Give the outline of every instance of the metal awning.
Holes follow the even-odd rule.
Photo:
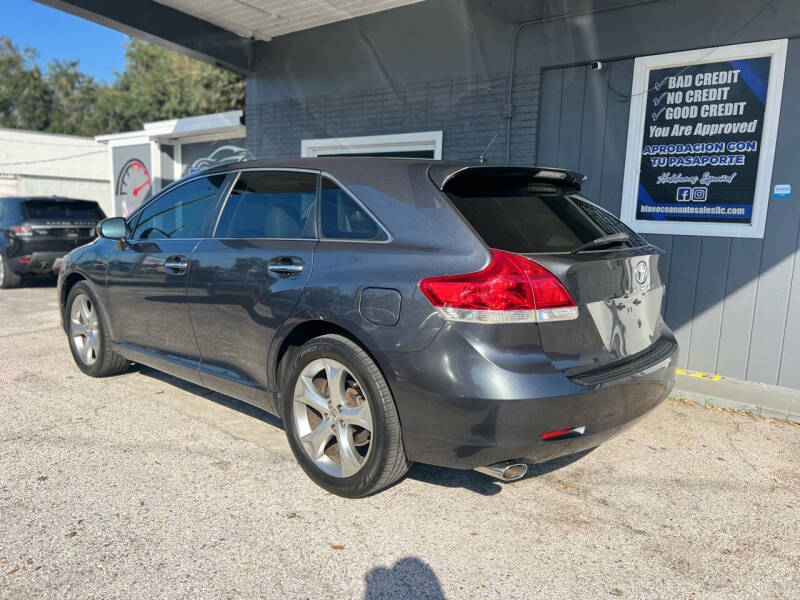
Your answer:
[[[129,0],[114,2],[107,0],[36,0],[39,2],[118,30],[133,36],[162,45],[195,58],[245,74],[252,72],[256,44],[267,42],[273,37],[416,3],[424,0]]]
[[[223,28],[239,35],[263,41],[268,41],[277,36],[415,3],[423,0],[155,0],[160,3]]]
[[[210,137],[217,139],[231,139],[244,138],[246,131],[241,121],[244,113],[240,110],[145,123],[142,130],[99,135],[94,138],[95,142],[112,145],[127,145],[147,143],[156,141],[169,144],[174,143],[191,143],[199,139],[206,140]]]

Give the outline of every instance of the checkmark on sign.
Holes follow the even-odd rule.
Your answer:
[[[658,111],[652,113],[652,121],[656,121],[666,109],[666,107],[662,108]]]
[[[655,106],[658,106],[662,99],[666,96],[668,92],[665,92],[660,95],[652,99]]]

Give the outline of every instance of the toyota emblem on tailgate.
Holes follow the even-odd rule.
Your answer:
[[[640,261],[637,265],[635,271],[635,277],[637,282],[641,285],[645,284],[648,279],[649,269],[647,263],[644,261]]]

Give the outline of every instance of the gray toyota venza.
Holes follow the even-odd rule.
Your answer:
[[[98,224],[98,239],[69,253],[60,272],[58,292],[63,323],[76,364],[88,376],[109,376],[137,362],[242,400],[281,417],[293,454],[308,476],[325,489],[345,497],[365,496],[387,487],[404,475],[412,462],[479,470],[510,482],[525,475],[528,464],[592,449],[656,406],[672,389],[677,342],[660,315],[665,290],[657,268],[662,252],[580,193],[581,174],[554,168],[482,165],[411,159],[329,157],[245,162],[212,169],[174,182],[126,218],[109,218]]]

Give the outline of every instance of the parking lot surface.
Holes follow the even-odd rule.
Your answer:
[[[481,474],[416,465],[398,485],[365,500],[346,500],[327,494],[306,478],[293,459],[278,420],[247,405],[144,368],[105,380],[87,378],[75,367],[59,324],[54,286],[38,285],[0,292],[0,598],[194,598],[201,597],[320,598],[729,598],[797,598],[800,580],[800,427],[667,401],[618,438],[583,456],[535,467],[530,477],[504,485]]]

